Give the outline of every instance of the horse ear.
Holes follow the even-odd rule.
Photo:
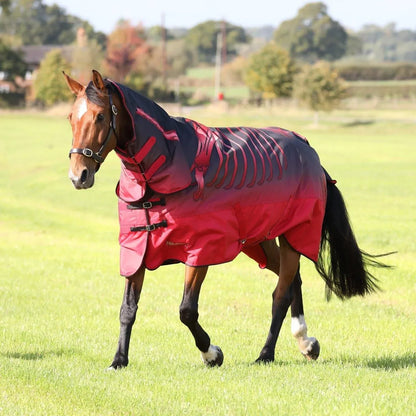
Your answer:
[[[95,87],[99,90],[103,92],[105,92],[106,89],[105,86],[103,79],[101,75],[98,71],[94,70],[92,70],[93,76],[92,80]]]
[[[63,71],[63,74],[66,80],[67,84],[72,92],[76,95],[78,95],[84,88],[84,86],[75,80],[70,77]]]

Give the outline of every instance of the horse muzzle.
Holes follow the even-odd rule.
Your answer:
[[[75,188],[78,189],[86,189],[90,188],[94,185],[95,171],[90,171],[89,169],[85,168],[80,172],[79,176],[72,171],[72,169],[69,170],[69,178],[72,182]]]

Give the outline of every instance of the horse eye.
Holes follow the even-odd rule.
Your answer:
[[[105,118],[104,114],[102,113],[101,113],[97,115],[97,121],[103,121]]]

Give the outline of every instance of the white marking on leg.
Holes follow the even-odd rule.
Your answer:
[[[292,335],[296,338],[306,336],[307,332],[307,326],[304,317],[304,315],[299,315],[299,317],[292,317],[291,324],[291,329]]]
[[[299,348],[302,354],[307,356],[311,352],[312,346],[316,341],[316,338],[307,336],[307,327],[306,322],[303,315],[299,315],[299,317],[292,317],[291,324],[291,331],[293,336],[297,339]]]
[[[217,357],[218,351],[216,347],[212,345],[210,345],[208,350],[206,353],[202,352],[201,351],[202,358],[204,362],[210,362],[214,361]]]
[[[306,325],[305,318],[303,315],[299,315],[292,318],[291,328],[292,332],[292,335],[296,338],[302,338],[306,335],[308,331],[308,327]]]
[[[82,117],[87,111],[87,101],[84,97],[81,102],[78,109],[78,119],[80,120]]]

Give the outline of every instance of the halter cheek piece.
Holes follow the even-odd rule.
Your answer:
[[[89,148],[71,148],[69,152],[69,159],[71,156],[71,154],[79,154],[83,155],[88,158],[92,158],[98,165],[98,169],[101,163],[103,163],[104,159],[102,156],[102,154],[107,144],[111,137],[112,133],[117,137],[116,130],[116,117],[118,113],[117,107],[113,103],[112,99],[111,92],[109,92],[109,99],[111,111],[111,117],[112,117],[107,135],[103,143],[100,148],[96,153]]]

